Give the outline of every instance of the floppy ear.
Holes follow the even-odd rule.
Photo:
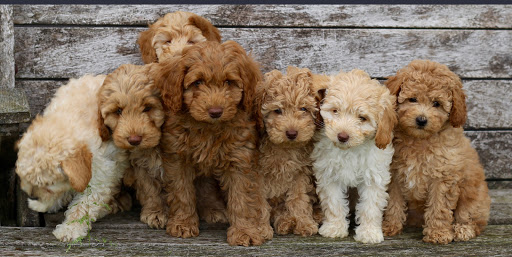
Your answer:
[[[316,96],[315,98],[317,106],[317,110],[315,113],[315,118],[314,122],[316,126],[317,129],[323,128],[324,127],[324,123],[323,118],[320,113],[320,110],[321,104],[327,92],[327,89],[325,88],[321,88],[316,92]]]
[[[73,189],[78,192],[83,192],[87,186],[92,176],[92,155],[86,145],[82,145],[82,146],[78,148],[76,152],[63,161],[61,164],[63,172],[67,175],[69,181]]]
[[[184,64],[184,59],[180,57],[174,57],[165,60],[154,67],[151,71],[155,85],[161,92],[162,101],[166,109],[170,110],[171,112],[175,114],[181,111],[183,107],[183,87],[184,79],[187,69]]]
[[[158,62],[158,58],[157,57],[156,52],[153,46],[153,39],[155,35],[156,30],[152,28],[152,25],[149,25],[149,29],[140,33],[138,38],[137,43],[139,46],[142,58],[145,64],[156,62]]]
[[[103,142],[110,140],[111,136],[110,133],[111,135],[110,131],[106,125],[105,126],[104,120],[102,116],[101,110],[101,105],[99,104],[100,106],[98,106],[98,114],[97,125],[99,133],[100,136]]]
[[[272,83],[276,80],[282,77],[282,73],[276,69],[264,74],[264,79],[257,84],[256,89],[254,104],[255,112],[256,126],[257,130],[261,133],[265,132],[264,124],[264,120],[262,112],[262,106],[268,94],[267,90]]]
[[[385,106],[383,113],[378,122],[378,126],[375,138],[376,146],[381,149],[385,149],[388,144],[390,144],[393,138],[393,131],[398,121],[397,118],[397,114],[395,110],[396,102],[396,96],[390,95],[386,91],[386,95],[381,98],[380,105]]]
[[[400,79],[400,78],[397,73],[397,75],[392,76],[388,77],[386,81],[384,83],[392,95],[398,96],[400,92],[402,83],[403,83],[403,79]]]
[[[464,125],[466,121],[467,117],[465,98],[465,95],[462,88],[462,84],[458,76],[455,80],[456,85],[453,86],[452,93],[452,107],[450,112],[449,121],[453,127],[460,127]]]
[[[209,41],[221,42],[221,36],[219,30],[214,26],[206,19],[200,16],[193,14],[189,19],[190,24],[195,26],[201,30],[204,37]]]

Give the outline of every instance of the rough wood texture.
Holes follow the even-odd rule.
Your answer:
[[[486,173],[486,177],[492,179],[512,179],[512,164],[511,160],[512,156],[512,131],[466,131],[465,133],[471,140],[473,145],[476,149],[478,151],[480,159],[484,167]]]
[[[27,194],[22,191],[19,184],[19,179],[15,179],[17,180],[16,194],[17,198],[16,204],[17,210],[16,208],[17,214],[17,225],[23,227],[40,227],[41,225],[40,220],[39,213],[30,209],[28,206],[27,198]]]
[[[4,5],[0,5],[0,88],[14,88],[14,77],[15,73],[14,66],[14,30],[12,18],[13,13],[12,6]]]
[[[326,27],[390,27],[425,28],[512,28],[512,6],[500,5],[477,6],[471,5],[325,5],[181,5],[125,5],[121,6],[101,5],[64,5],[60,6],[46,5],[14,5],[14,20],[16,24],[38,24],[109,25],[139,25],[143,26],[154,21],[159,17],[169,12],[180,10],[193,12],[208,18],[215,26],[233,26]]]
[[[226,245],[226,230],[202,230],[199,237],[185,239],[173,238],[166,234],[164,230],[144,229],[92,229],[90,243],[87,238],[84,243],[71,245],[67,254],[74,256],[142,256],[235,256],[344,256],[348,255],[367,256],[395,256],[399,255],[414,256],[458,256],[468,254],[475,256],[508,256],[512,254],[512,249],[510,245],[510,235],[512,231],[512,225],[503,225],[499,226],[488,226],[482,235],[467,242],[457,242],[444,246],[422,243],[421,229],[407,229],[404,234],[393,237],[386,237],[384,242],[375,245],[358,243],[353,240],[352,235],[344,239],[336,239],[324,238],[318,235],[304,238],[295,235],[283,236],[276,236],[270,241],[258,247],[235,247]],[[58,242],[51,233],[52,228],[26,228],[0,227],[0,250],[3,255],[65,255],[68,247],[65,243]]]
[[[29,105],[26,97],[23,90],[15,88],[0,88],[0,124],[12,124],[16,123],[25,122],[30,119],[30,114]]]
[[[247,50],[252,51],[255,58],[261,62],[264,71],[275,69],[284,70],[289,64],[309,68],[314,72],[335,73],[341,69],[348,70],[359,68],[367,71],[372,77],[386,77],[391,75],[414,59],[429,59],[446,64],[459,75],[465,78],[509,78],[512,70],[512,30],[416,30],[394,29],[322,29],[226,28],[220,30],[225,40],[236,40]],[[19,69],[18,78],[65,78],[77,76],[87,73],[106,73],[123,63],[141,63],[136,40],[143,28],[121,27],[72,27],[16,27],[15,32],[15,59]]]

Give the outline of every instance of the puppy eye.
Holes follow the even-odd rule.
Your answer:
[[[118,108],[116,112],[116,114],[121,115],[123,111],[123,109],[122,108]]]
[[[433,103],[433,107],[439,107],[440,105],[441,104],[437,101],[434,101]]]
[[[307,110],[307,108],[306,107],[302,107],[300,110],[304,112],[308,111]]]
[[[363,117],[364,116],[359,116],[359,118],[362,122],[367,121],[367,118]]]
[[[146,106],[143,111],[144,112],[148,112],[153,108],[150,106]]]
[[[166,44],[171,44],[172,43],[172,39],[168,39],[170,40],[166,41]]]
[[[195,43],[192,41],[188,41],[187,44],[189,45],[193,45]]]
[[[227,79],[224,83],[227,85],[225,86],[229,86],[234,85],[234,81],[228,80]]]
[[[337,112],[338,114],[338,110],[337,109],[333,109],[332,112],[336,114]]]
[[[273,111],[277,114],[282,114],[282,110],[281,109],[277,109]]]
[[[409,98],[409,100],[408,98],[409,102],[417,102],[417,99],[415,98]]]
[[[198,80],[196,81],[195,81],[191,84],[194,86],[199,87],[202,83],[203,85],[203,81],[202,80]]]

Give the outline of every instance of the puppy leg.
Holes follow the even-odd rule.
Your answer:
[[[389,198],[388,205],[384,213],[384,217],[382,227],[383,232],[385,236],[394,236],[401,233],[405,222],[407,218],[407,204],[403,196],[400,183],[396,177],[392,175],[391,180],[389,187]]]
[[[311,183],[311,179],[306,174],[302,174],[295,180],[296,184],[292,187],[290,191],[288,192],[285,204],[286,208],[289,212],[293,221],[294,219],[296,224],[294,231],[293,229],[294,234],[305,236],[310,236],[316,234],[318,231],[318,225],[313,219],[313,209],[312,204],[309,197],[307,193],[307,186]]]
[[[487,224],[487,221],[489,217],[490,207],[490,199],[486,183],[482,181],[479,185],[472,185],[464,187],[461,191],[457,205],[454,213],[455,219],[454,229],[455,233],[455,241],[467,241],[470,239],[475,237],[481,233]]]
[[[251,168],[251,162],[241,162],[237,163],[233,162],[231,167],[227,170],[218,174],[222,189],[227,189],[227,209],[230,226],[228,229],[227,240],[230,245],[241,245],[245,246],[254,245],[261,245],[267,239],[271,239],[273,235],[273,231],[269,223],[270,207],[268,203],[264,198],[261,188],[262,178]],[[251,151],[247,151],[244,156],[237,156],[239,160],[250,160]],[[237,154],[245,154],[242,150]]]
[[[226,208],[220,189],[217,182],[214,178],[204,177],[200,177],[195,180],[195,186],[197,194],[197,209],[200,218],[204,220],[208,223],[228,223]]]
[[[388,193],[386,191],[386,185],[373,181],[368,185],[364,183],[358,187],[359,201],[356,207],[356,213],[355,220],[359,225],[355,230],[354,240],[365,243],[379,243],[384,240],[382,230],[382,219],[383,211],[387,204]]]
[[[167,209],[165,203],[160,195],[164,192],[163,191],[160,181],[156,178],[151,177],[148,173],[148,171],[140,167],[133,167],[136,179],[135,182],[136,192],[136,196],[142,206],[142,209],[140,215],[140,220],[150,226],[148,227],[160,229],[164,228],[167,222]]]
[[[324,212],[324,218],[322,226],[319,228],[318,233],[325,237],[338,238],[343,238],[348,236],[349,221],[347,218],[349,211],[349,203],[347,197],[347,187],[336,182],[330,181],[326,181],[317,185],[317,190],[323,212]]]
[[[283,235],[293,232],[293,228],[295,227],[296,223],[295,219],[292,218],[284,203],[285,202],[282,202],[278,204],[271,204],[272,209],[271,210],[271,223],[273,223],[275,232],[278,234]]]
[[[170,209],[168,217],[168,221],[166,227],[166,232],[171,236],[184,238],[195,237],[199,235],[199,219],[196,210],[196,194],[194,186],[194,182],[195,170],[191,165],[184,162],[178,155],[174,154],[169,155],[163,154],[163,165],[165,170],[166,182],[165,189],[168,193],[167,203]]]
[[[447,244],[454,240],[454,233],[452,225],[453,221],[453,214],[452,210],[456,207],[458,196],[458,188],[454,181],[444,181],[437,179],[430,184],[426,205],[427,207],[425,211],[425,227],[423,231],[424,236],[422,241],[437,244]]]

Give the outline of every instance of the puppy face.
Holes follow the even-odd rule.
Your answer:
[[[271,142],[275,144],[288,144],[292,145],[301,144],[310,140],[314,134],[316,128],[314,119],[317,108],[312,86],[312,75],[309,69],[301,69],[294,67],[288,67],[286,77],[277,70],[265,74],[265,81],[259,84],[257,91],[258,100],[265,129]]]
[[[388,90],[377,81],[370,78],[368,74],[360,70],[354,70],[348,73],[341,72],[338,76],[333,77],[322,103],[320,112],[325,124],[325,135],[338,147],[344,149],[358,146],[369,140],[375,139],[375,143],[379,148],[383,149],[392,141],[392,132],[396,122],[396,115],[394,110],[395,98]]]
[[[220,34],[217,28],[212,25],[209,21],[198,15],[188,12],[177,11],[173,13],[169,13],[157,20],[154,24],[150,25],[148,30],[141,33],[138,41],[141,51],[144,63],[158,62],[173,56],[181,55],[183,49],[191,45],[209,40],[212,41],[220,42],[221,38]]]
[[[253,112],[253,101],[255,86],[262,77],[257,64],[248,56],[240,45],[233,41],[228,41],[222,44],[208,41],[187,48],[181,58],[174,58],[165,63],[161,63],[155,74],[156,83],[161,90],[164,103],[171,112],[176,113],[181,111],[189,113],[195,120],[203,122],[214,123],[229,121],[240,111]]]
[[[459,78],[449,70],[446,66],[430,61],[414,61],[405,68],[399,71],[396,76],[389,78],[386,84],[397,95],[399,124],[400,129],[412,137],[425,138],[442,130],[450,125],[456,125],[461,126],[464,122],[466,118],[464,94],[462,90],[462,85]]]
[[[151,65],[142,66],[130,65],[122,65],[112,73],[108,75],[98,93],[99,109],[100,114],[99,127],[103,140],[108,140],[111,136],[117,146],[124,149],[145,148],[155,147],[159,142],[161,136],[161,132],[160,128],[164,120],[164,114],[158,90],[149,75]]]

